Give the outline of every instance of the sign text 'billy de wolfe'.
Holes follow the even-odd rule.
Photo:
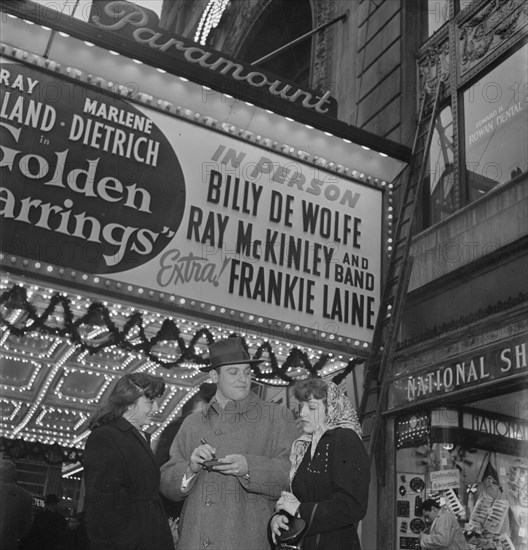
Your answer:
[[[206,201],[215,206],[221,206],[225,213],[216,212],[201,205],[190,205],[186,237],[201,243],[211,255],[220,251],[230,264],[228,292],[258,302],[283,306],[290,310],[313,315],[317,311],[324,318],[372,329],[375,315],[375,296],[371,294],[375,286],[374,274],[368,271],[368,260],[364,257],[360,263],[357,255],[362,249],[362,218],[350,213],[360,199],[360,194],[316,178],[309,179],[293,165],[276,164],[264,156],[246,166],[245,173],[250,180],[236,175],[235,167],[243,163],[245,154],[221,145],[212,156],[212,162],[204,167],[206,174]],[[343,211],[322,206],[314,199],[322,195],[347,209]],[[281,189],[266,189],[265,181],[301,191],[303,196],[297,197]],[[233,212],[246,214],[249,219],[233,219]],[[171,271],[169,267],[159,273],[164,279]],[[316,294],[318,299],[322,298],[322,307],[316,307]],[[234,238],[226,238],[229,228]],[[334,282],[341,283],[344,287],[335,286]],[[299,229],[305,237],[297,236]]]
[[[92,4],[90,21],[99,28],[119,35],[175,60],[191,65],[196,69],[203,70],[204,78],[217,80],[223,92],[236,93],[236,87],[243,87],[247,90],[259,91],[258,97],[267,102],[277,100],[300,106],[305,109],[336,117],[336,102],[328,91],[320,96],[315,93],[262,71],[258,71],[250,65],[238,59],[234,60],[214,50],[201,46],[190,40],[173,34],[156,26],[152,16],[139,6],[122,0],[99,0]]]

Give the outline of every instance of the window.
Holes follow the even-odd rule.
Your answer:
[[[459,0],[459,11],[461,11],[463,10],[472,3],[473,0]]]
[[[427,5],[427,28],[428,32],[426,36],[430,37],[448,21],[449,17],[449,0],[428,0]]]
[[[251,32],[238,53],[238,57],[251,63],[271,53],[312,30],[312,14],[309,0],[273,0],[268,6],[253,27]],[[308,38],[268,61],[261,62],[258,67],[303,86],[309,86],[312,39]]]
[[[526,549],[526,527],[528,520],[528,460],[526,456],[526,423],[515,408],[516,404],[525,402],[524,390],[506,395],[499,395],[471,403],[467,406],[457,406],[427,410],[400,416],[396,421],[396,476],[394,490],[399,541],[395,548],[418,548],[413,543],[425,526],[421,520],[421,505],[426,498],[434,498],[443,502],[448,510],[462,521],[471,549]],[[498,540],[509,541],[507,546],[495,544]]]
[[[453,148],[453,122],[451,108],[447,107],[440,112],[435,123],[433,135],[429,152],[429,162],[426,174],[425,189],[429,191],[426,196],[428,203],[423,211],[427,213],[424,221],[426,226],[439,222],[455,211],[456,207],[454,196],[455,172]]]
[[[449,12],[450,0],[428,0],[427,5],[426,23],[427,31],[425,38],[426,39],[430,37],[444,25],[449,19]],[[455,8],[456,12],[462,11],[471,4],[474,0],[458,0],[458,4],[455,0],[450,1],[455,1]]]
[[[528,153],[526,146],[528,139],[528,46],[524,46],[464,92],[466,189],[466,200],[471,203],[496,186],[519,176],[528,169]]]

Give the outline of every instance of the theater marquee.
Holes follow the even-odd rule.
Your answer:
[[[89,274],[82,282],[93,290],[94,283],[104,291],[138,295],[172,311],[200,303],[207,314],[221,322],[229,311],[241,312],[246,322],[270,319],[299,328],[320,331],[368,342],[371,338],[379,303],[382,241],[382,190],[207,127],[19,63],[8,62],[3,65],[0,120],[2,142],[0,204],[3,223],[2,251],[50,266],[60,266],[61,270],[48,269],[48,275],[63,279],[65,271]],[[59,98],[54,92],[67,89]]]

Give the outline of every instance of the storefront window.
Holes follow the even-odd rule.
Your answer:
[[[425,499],[433,498],[457,517],[471,549],[518,550],[528,547],[528,495],[527,491],[528,461],[526,454],[528,424],[520,418],[495,412],[501,401],[491,400],[479,404],[487,409],[468,407],[435,409],[399,419],[396,424],[397,449],[395,491],[397,521],[398,549],[419,548],[419,535],[426,527],[421,514],[420,506]]]
[[[425,219],[425,226],[431,225],[442,220],[454,212],[455,208],[454,194],[455,172],[453,149],[453,124],[451,108],[447,107],[441,111],[436,120],[429,153],[429,163],[426,175],[426,185],[424,189],[428,189]]]
[[[528,46],[524,46],[464,92],[466,188],[468,202],[473,202],[498,185],[520,176],[527,171],[528,165]]]

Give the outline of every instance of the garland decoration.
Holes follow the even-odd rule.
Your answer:
[[[104,349],[114,346],[129,352],[139,353],[160,366],[170,369],[189,363],[201,365],[208,364],[209,359],[197,353],[195,345],[203,340],[208,346],[214,342],[214,335],[206,328],[201,328],[194,333],[188,345],[182,336],[180,330],[172,319],[166,318],[155,335],[150,339],[146,335],[141,312],[135,311],[130,315],[121,329],[114,323],[106,306],[99,302],[91,302],[85,314],[74,321],[71,303],[67,297],[58,293],[52,295],[47,306],[41,315],[29,301],[25,287],[18,285],[14,285],[0,295],[0,325],[6,326],[16,337],[21,337],[28,333],[37,331],[69,338],[80,350],[95,354]],[[263,383],[272,379],[281,380],[289,385],[293,384],[295,380],[286,373],[291,369],[302,367],[312,376],[319,377],[322,370],[331,358],[331,354],[324,354],[312,365],[308,354],[297,348],[293,348],[281,367],[270,343],[266,341],[258,346],[254,358],[259,360],[265,352],[271,366],[272,372],[263,372],[258,366],[254,366],[255,378]],[[176,360],[164,359],[155,349],[158,343],[173,340],[177,345],[179,355]],[[363,359],[350,359],[346,367],[332,379],[338,385]],[[21,310],[26,314],[19,317],[19,321],[9,321],[9,313],[14,310]],[[59,316],[62,322],[53,321],[53,316]],[[242,338],[244,345],[248,351],[246,341]]]

